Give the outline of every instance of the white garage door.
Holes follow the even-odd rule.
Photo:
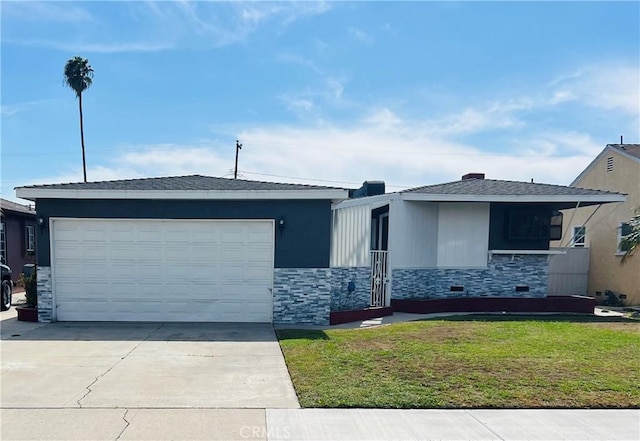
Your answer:
[[[274,229],[272,221],[149,220],[55,219],[53,223],[52,240],[53,287],[57,321],[174,321],[189,322],[212,321],[270,322],[272,315],[272,293],[274,246]]]

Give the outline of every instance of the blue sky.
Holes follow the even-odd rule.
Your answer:
[[[468,172],[485,172],[489,178],[569,184],[607,143],[640,141],[640,2],[335,2],[1,2],[2,197],[15,199],[14,187],[27,184],[82,181],[77,100],[63,84],[62,72],[66,60],[76,55],[88,58],[95,71],[94,84],[83,96],[88,179],[95,180],[190,174],[229,176],[232,171],[237,138],[243,143],[239,166],[242,178],[273,181],[319,183],[352,187],[368,179],[385,180],[389,190],[454,180]]]

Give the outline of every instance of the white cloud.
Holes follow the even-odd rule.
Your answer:
[[[348,30],[351,37],[356,40],[362,43],[369,44],[375,43],[374,42],[374,38],[366,32],[358,28],[354,27],[350,27]]]
[[[431,121],[408,121],[387,108],[381,107],[349,126],[324,122],[303,126],[277,125],[258,125],[239,131],[238,136],[243,145],[239,161],[240,175],[248,178],[271,181],[343,183],[352,187],[365,180],[381,179],[386,181],[390,190],[407,187],[457,180],[466,172],[485,172],[488,178],[517,180],[569,184],[602,148],[588,134],[558,131],[514,138],[493,153],[458,140],[450,133],[442,134]],[[113,156],[110,162],[97,167],[89,167],[88,173],[90,180],[197,174],[231,177],[234,164],[234,150],[217,142],[207,141],[198,144],[184,145],[174,144],[130,146]],[[81,180],[81,171],[74,169],[72,173],[43,179],[42,183]]]
[[[35,100],[16,103],[8,104],[3,104],[0,108],[2,117],[11,117],[15,115],[29,110],[39,106],[50,105],[54,105],[58,103],[59,99],[41,99],[39,100]]]
[[[17,6],[12,2],[3,2],[3,15],[9,18],[5,24],[12,26],[3,36],[3,43],[17,45],[48,48],[57,50],[102,53],[160,51],[177,48],[214,48],[245,42],[265,25],[274,25],[283,28],[296,21],[327,12],[332,6],[325,2],[288,2],[284,3],[262,2],[244,2],[146,1],[125,3],[115,2],[107,5],[129,14],[122,14],[121,19],[110,24],[93,17],[87,10],[65,2],[22,2]],[[81,38],[50,39],[45,27],[34,31],[27,22],[35,19],[51,23],[63,22],[75,25],[61,35],[82,35]],[[91,20],[97,22],[90,33],[86,33],[85,22]],[[5,4],[11,4],[8,9]]]
[[[172,43],[148,42],[93,42],[71,41],[41,40],[19,39],[5,39],[3,42],[21,46],[45,48],[68,52],[79,53],[115,53],[138,52],[157,52],[173,48]]]
[[[2,14],[5,19],[18,19],[28,21],[43,21],[63,23],[83,23],[92,21],[95,19],[89,11],[74,4],[63,2],[56,2],[48,1],[44,2],[26,1],[19,2],[15,1],[2,2]]]
[[[593,107],[608,110],[616,110],[634,116],[640,114],[640,64],[621,61],[610,61],[583,67],[572,73],[553,80],[549,85],[556,88],[552,102],[556,103],[573,100],[579,101]]]

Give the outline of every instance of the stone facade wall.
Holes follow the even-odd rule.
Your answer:
[[[331,306],[331,268],[274,268],[273,297],[273,324],[305,324],[328,325]]]
[[[331,269],[331,311],[337,311],[359,309],[363,309],[369,307],[371,302],[371,267],[335,267]],[[352,293],[348,289],[349,282],[353,282],[355,289]]]
[[[392,298],[399,299],[432,298],[475,297],[546,297],[548,292],[548,264],[546,255],[515,255],[513,259],[511,255],[494,255],[487,268],[475,269],[471,268],[463,269],[428,268],[394,269],[392,276]],[[461,292],[454,292],[450,291],[450,286],[461,286],[465,289]],[[529,291],[517,292],[515,286],[529,286]]]
[[[52,320],[53,307],[52,292],[52,286],[51,267],[43,266],[37,266],[37,291],[38,313],[38,322],[51,322]]]

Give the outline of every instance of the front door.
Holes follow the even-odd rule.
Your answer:
[[[386,303],[386,296],[388,281],[388,244],[389,222],[389,216],[388,212],[380,215],[377,219],[377,236],[374,244],[374,248],[371,252],[371,307],[383,307]]]

